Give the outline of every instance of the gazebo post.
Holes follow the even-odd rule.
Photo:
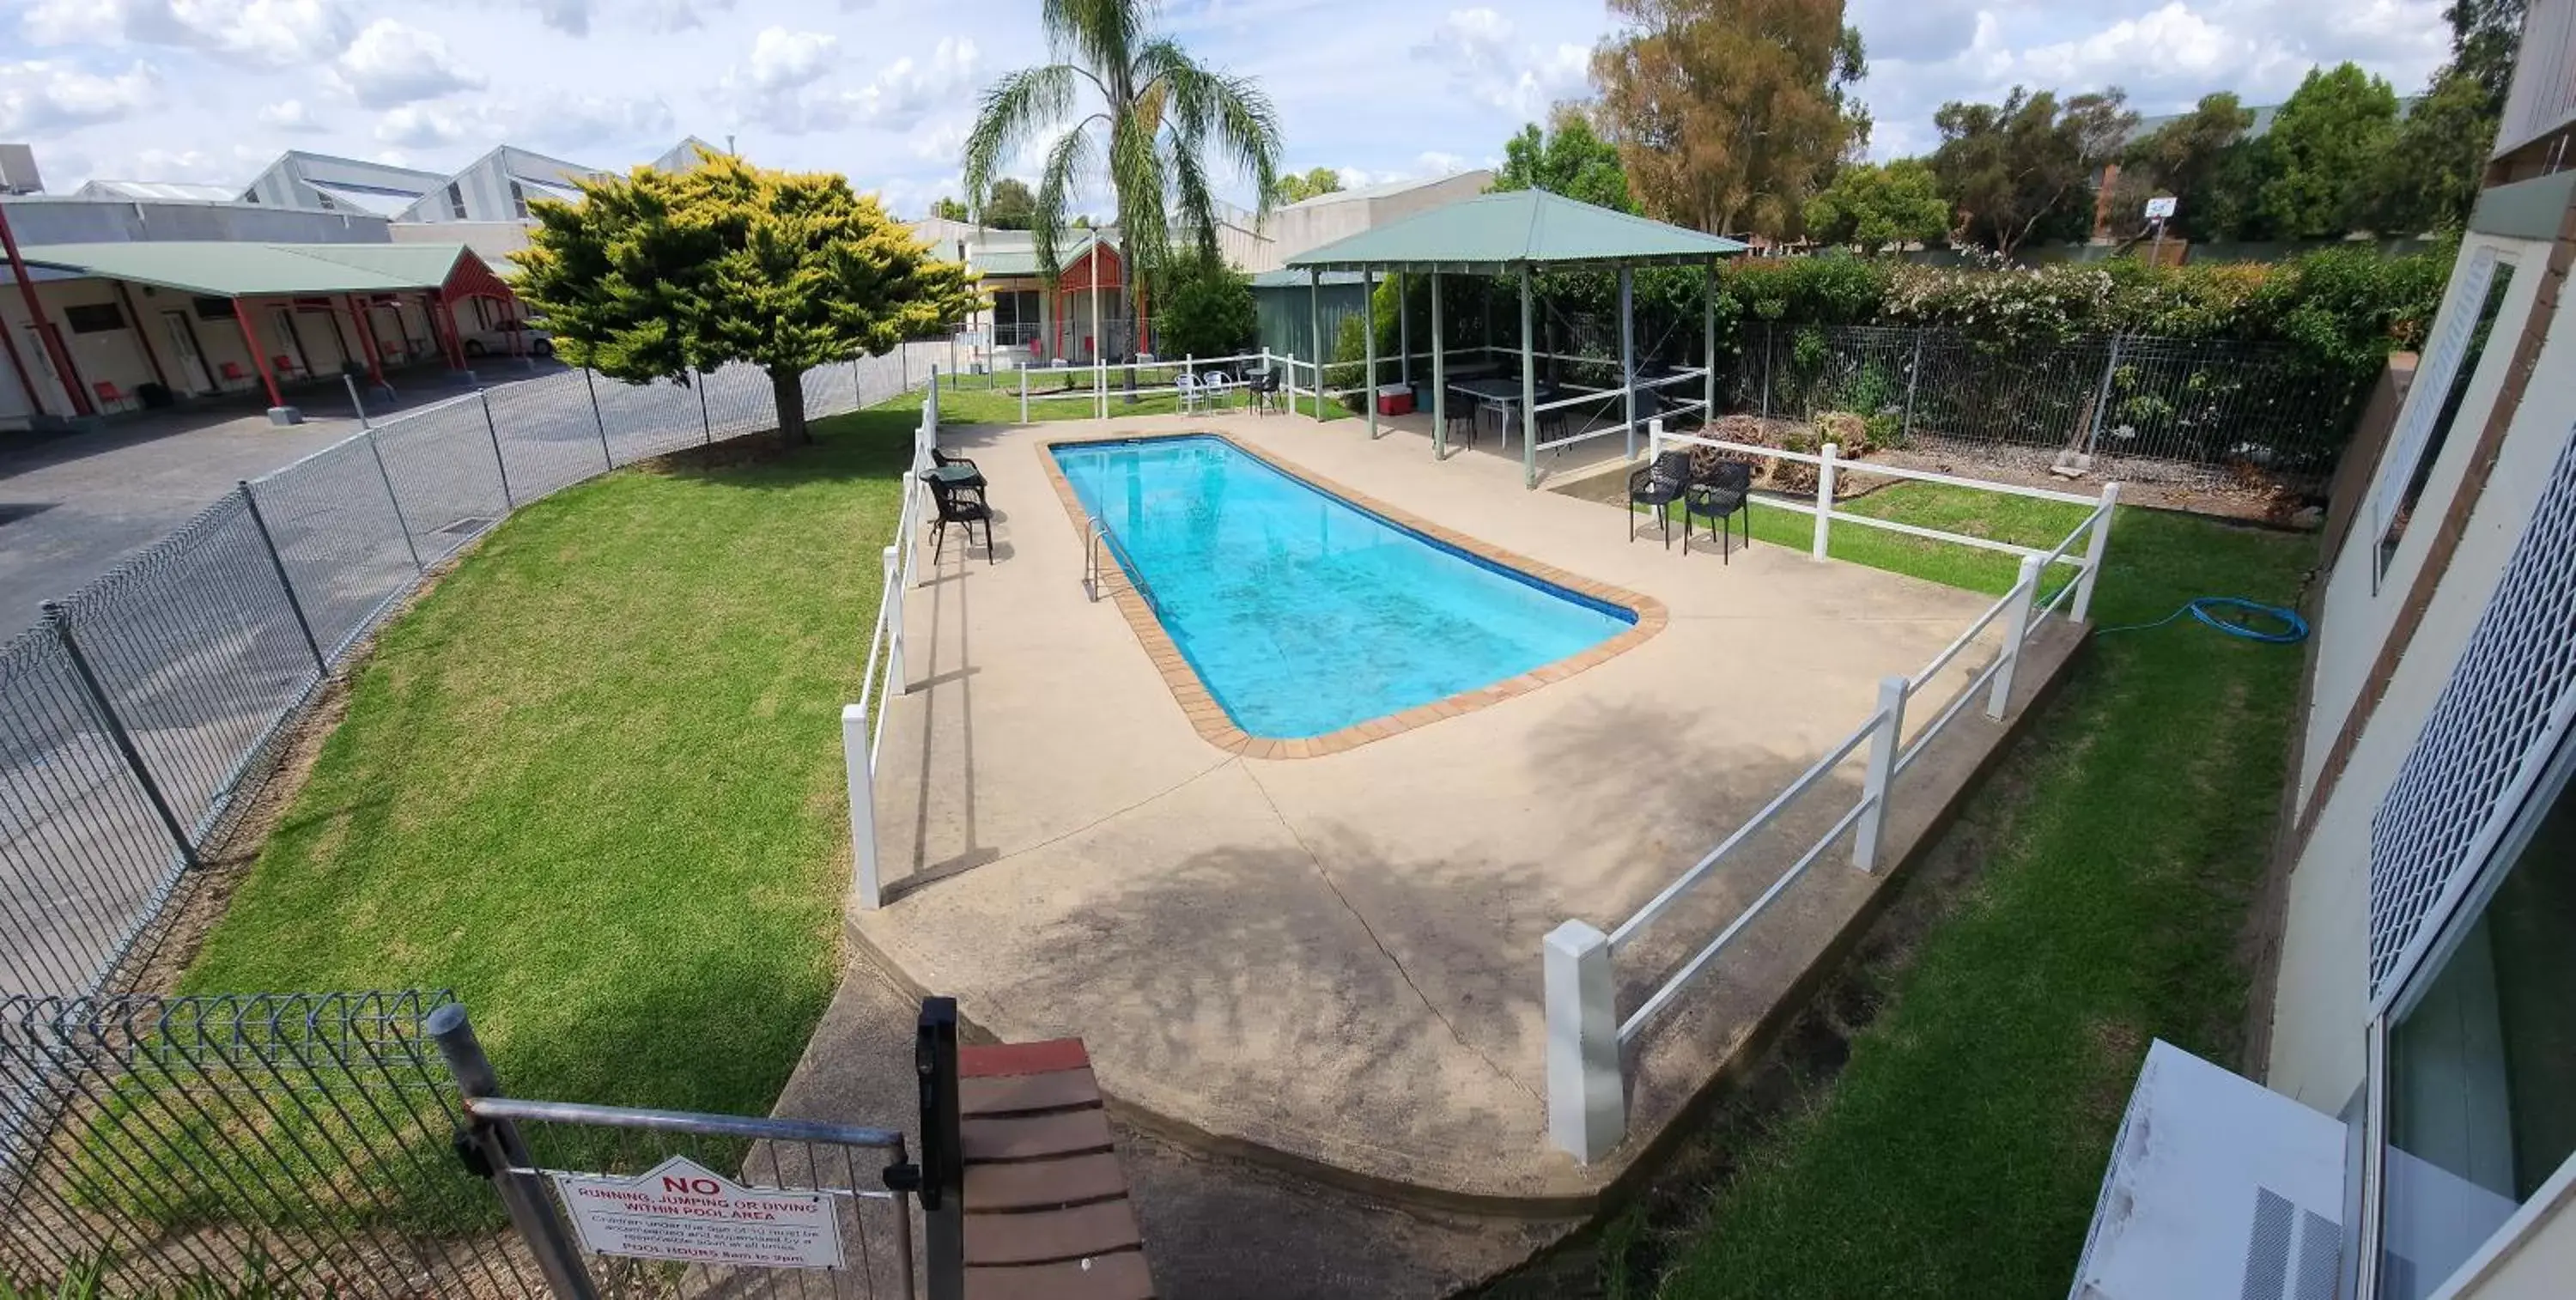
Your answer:
[[[1535,445],[1535,394],[1536,390],[1533,334],[1534,314],[1531,266],[1525,261],[1519,265],[1519,292],[1520,314],[1522,411],[1523,421],[1525,489],[1534,489],[1536,478]],[[1506,437],[1508,432],[1508,411],[1506,413]]]
[[[1715,430],[1717,383],[1715,372],[1716,350],[1716,301],[1718,289],[1719,262],[1713,257],[1707,267],[1703,303],[1704,357],[1702,428],[1704,434]]]
[[[1365,380],[1362,393],[1370,440],[1379,438],[1377,391],[1378,378],[1373,309],[1375,285],[1373,268],[1364,267],[1362,271]]]
[[[1314,418],[1319,422],[1323,419],[1324,405],[1324,363],[1326,350],[1321,337],[1320,294],[1320,268],[1309,266],[1310,307],[1310,340],[1313,346],[1314,406]]]
[[[1399,270],[1395,273],[1398,304],[1399,344],[1399,379],[1407,388],[1409,394],[1411,386],[1409,327],[1409,298],[1410,276],[1409,271]]]
[[[1618,269],[1623,415],[1627,459],[1633,461],[1635,456],[1638,409],[1637,375],[1634,350],[1633,307],[1633,268],[1623,263]]]
[[[1431,274],[1431,307],[1430,314],[1431,348],[1435,460],[1446,460],[1445,434],[1446,424],[1445,415],[1446,395],[1441,272],[1435,267]]]

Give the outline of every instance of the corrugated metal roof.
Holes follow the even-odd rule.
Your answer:
[[[968,269],[979,278],[1033,277],[1043,275],[1034,247],[1009,246],[977,249],[968,258]],[[1078,241],[1058,249],[1059,268],[1070,268],[1103,239],[1098,234],[1086,232]]]
[[[232,186],[198,183],[94,179],[81,186],[73,197],[114,198],[208,202],[232,202],[239,198],[240,191]]]
[[[1513,264],[1638,263],[1693,261],[1748,251],[1741,242],[1606,209],[1542,191],[1526,190],[1463,199],[1290,257],[1288,267],[1496,267]]]
[[[422,195],[330,181],[318,181],[307,179],[306,183],[332,201],[370,215],[389,217],[397,216],[420,199]]]
[[[209,296],[234,297],[251,295],[389,291],[435,288],[444,285],[460,259],[474,255],[463,244],[316,245],[191,241],[32,245],[21,250],[27,263],[92,276],[145,283]]]
[[[1278,269],[1254,274],[1249,278],[1250,286],[1256,289],[1291,288],[1306,288],[1309,284],[1308,273],[1303,270]],[[1360,285],[1363,281],[1363,273],[1359,271],[1337,271],[1322,272],[1320,282],[1325,286]]]

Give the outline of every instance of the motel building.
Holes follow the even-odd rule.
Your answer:
[[[316,384],[339,388],[345,375],[368,387],[384,384],[391,373],[422,364],[465,370],[469,355],[461,333],[525,315],[514,293],[485,260],[463,243],[336,244],[167,241],[22,246],[0,269],[0,417],[45,424],[223,399],[261,400],[280,424],[299,421],[293,395]]]

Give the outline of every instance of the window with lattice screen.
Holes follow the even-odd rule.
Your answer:
[[[2471,849],[2509,809],[2501,806],[2505,794],[2547,760],[2541,749],[2553,717],[2576,686],[2576,430],[2570,431],[2527,526],[2408,756],[2371,819],[2367,972],[2374,1001],[2379,999],[2445,901],[2475,866]]]
[[[2415,382],[2416,393],[2406,406],[2378,471],[2371,499],[2380,543],[2374,558],[2374,581],[2386,568],[2429,475],[2430,467],[2459,412],[2501,307],[2502,290],[2510,286],[2514,271],[2491,249],[2478,249],[2463,263],[2452,297],[2441,315]]]

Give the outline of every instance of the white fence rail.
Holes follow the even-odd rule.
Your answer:
[[[1249,378],[1237,370],[1274,364],[1267,351],[1202,358],[1189,356],[1079,365],[1045,365],[1021,367],[1017,372],[1021,423],[1029,423],[1032,403],[1079,401],[1094,405],[1097,418],[1108,419],[1113,397],[1119,400],[1173,394],[1182,395],[1185,404],[1204,399],[1223,401],[1249,389]],[[1088,378],[1088,384],[1051,391],[1032,391],[1030,377]],[[1112,383],[1113,376],[1123,379],[1132,373],[1166,371],[1162,380],[1131,387]],[[1210,371],[1225,372],[1228,382],[1215,387],[1198,381],[1197,376]]]
[[[1734,831],[1606,934],[1583,920],[1567,919],[1543,943],[1547,1105],[1551,1143],[1589,1163],[1607,1154],[1626,1137],[1624,1058],[1647,1028],[1818,860],[1849,833],[1853,867],[1868,872],[1880,868],[1885,821],[1897,778],[1973,700],[1983,699],[1986,717],[1999,721],[2008,716],[2016,670],[2025,647],[2070,598],[2070,620],[2085,619],[2118,501],[2118,484],[2107,484],[2098,498],[1872,464],[1869,473],[2094,507],[2082,523],[2048,551],[1903,524],[1893,531],[2018,555],[2020,563],[2014,584],[1916,673],[1883,678],[1873,711]],[[1638,937],[1717,871],[1741,859],[1743,848],[1866,750],[1859,796],[1732,920],[1661,980],[1624,1019],[1616,1009],[1616,961]],[[1668,444],[1699,446],[1815,464],[1821,480],[1813,506],[1770,497],[1764,503],[1803,511],[1817,518],[1812,554],[1825,559],[1829,529],[1835,520],[1886,528],[1893,522],[1833,508],[1832,487],[1838,451],[1831,443],[1814,455],[1664,432],[1658,420],[1650,425],[1650,447],[1659,453]],[[1967,681],[1909,744],[1903,739],[1908,705],[2000,620],[2004,627],[1993,659]],[[2061,564],[2077,568],[2051,598],[2039,599],[2045,574]]]
[[[904,602],[913,582],[927,489],[921,476],[932,467],[939,424],[938,369],[933,367],[907,468],[902,478],[903,501],[893,539],[880,553],[883,586],[878,614],[871,631],[858,702],[844,705],[842,724],[854,866],[853,889],[862,909],[875,910],[885,901],[877,841],[874,791],[881,743],[889,701],[904,694],[907,686]]]

